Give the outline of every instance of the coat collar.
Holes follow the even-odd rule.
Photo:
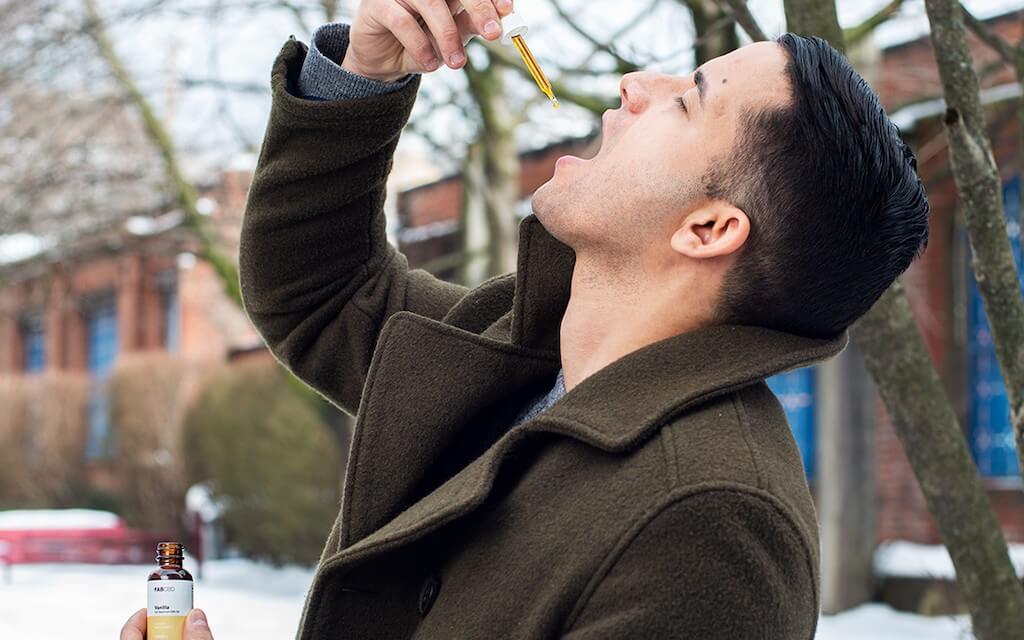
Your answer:
[[[651,344],[620,358],[581,382],[535,420],[540,429],[568,434],[608,450],[624,450],[649,436],[652,431],[691,405],[759,381],[769,376],[824,360],[842,351],[848,341],[848,331],[830,339],[816,339],[754,326],[736,325],[716,325],[680,334]],[[575,255],[572,249],[552,236],[532,213],[520,224],[519,257],[513,304],[511,342],[558,355],[560,323],[569,299]]]
[[[536,432],[559,433],[608,451],[624,451],[636,446],[681,412],[705,400],[758,382],[761,378],[834,355],[846,345],[846,333],[831,340],[816,340],[754,327],[717,326],[674,336],[630,353],[582,381],[546,411],[507,432],[483,453],[424,496],[418,484],[437,469],[437,459],[464,435],[482,432],[493,415],[490,403],[502,395],[525,400],[527,391],[558,371],[558,342],[560,323],[568,298],[574,259],[572,249],[553,238],[532,214],[520,226],[520,254],[511,311],[482,334],[404,311],[392,315],[381,334],[356,427],[345,483],[337,551],[326,555],[322,570],[331,572],[418,539],[477,508],[486,499],[504,461]],[[438,361],[435,347],[443,343],[447,356]],[[474,393],[451,394],[451,389],[472,388]],[[428,385],[419,380],[427,370],[433,372]]]

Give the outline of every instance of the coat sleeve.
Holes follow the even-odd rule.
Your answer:
[[[295,85],[308,49],[293,37],[283,47],[274,64],[271,77],[272,101],[269,119],[245,207],[239,249],[239,274],[244,310],[276,358],[293,373],[333,403],[352,414],[356,412],[374,349],[384,322],[393,314],[402,310],[440,319],[469,289],[440,280],[421,269],[409,270],[406,257],[387,241],[384,212],[385,188],[399,136],[409,117],[419,84],[419,76],[395,93],[336,101],[303,100],[295,95]]]
[[[739,491],[715,490],[672,501],[641,525],[637,535],[601,568],[596,587],[584,593],[562,636],[564,640],[622,640],[644,638],[702,640],[809,640],[814,637],[818,616],[817,580],[811,566],[811,555],[792,524],[775,505],[758,496]]]

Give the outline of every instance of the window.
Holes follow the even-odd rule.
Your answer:
[[[814,479],[816,460],[815,450],[816,444],[815,397],[815,369],[810,367],[775,375],[766,380],[769,387],[776,395],[783,407],[799,448],[808,480]]]
[[[981,474],[985,477],[1017,483],[1020,479],[1012,428],[1009,418],[1009,405],[981,296],[972,272],[968,269],[968,324],[969,426],[971,450]],[[1021,183],[1019,175],[1003,184],[1003,196],[1008,232],[1018,272],[1021,273],[1021,250],[1019,218]]]
[[[157,278],[157,286],[160,292],[162,305],[163,345],[168,352],[178,352],[180,344],[180,317],[177,281],[177,273],[173,270],[168,270],[160,273]]]
[[[30,374],[43,372],[46,365],[45,340],[45,332],[42,314],[34,314],[23,318],[21,326],[21,334],[23,354],[23,371]]]
[[[94,380],[88,406],[89,435],[86,448],[86,455],[89,460],[103,457],[110,452],[110,396],[108,379],[118,352],[118,335],[116,301],[111,293],[91,300],[86,313],[87,335],[87,360],[88,370]]]

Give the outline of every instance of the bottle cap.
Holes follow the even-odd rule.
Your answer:
[[[527,36],[529,28],[526,23],[517,13],[513,12],[503,18],[502,21],[503,28],[502,43],[508,45],[512,44],[512,37],[517,36]]]

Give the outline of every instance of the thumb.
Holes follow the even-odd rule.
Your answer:
[[[183,640],[214,640],[204,612],[200,609],[192,609],[189,613],[186,619]]]

